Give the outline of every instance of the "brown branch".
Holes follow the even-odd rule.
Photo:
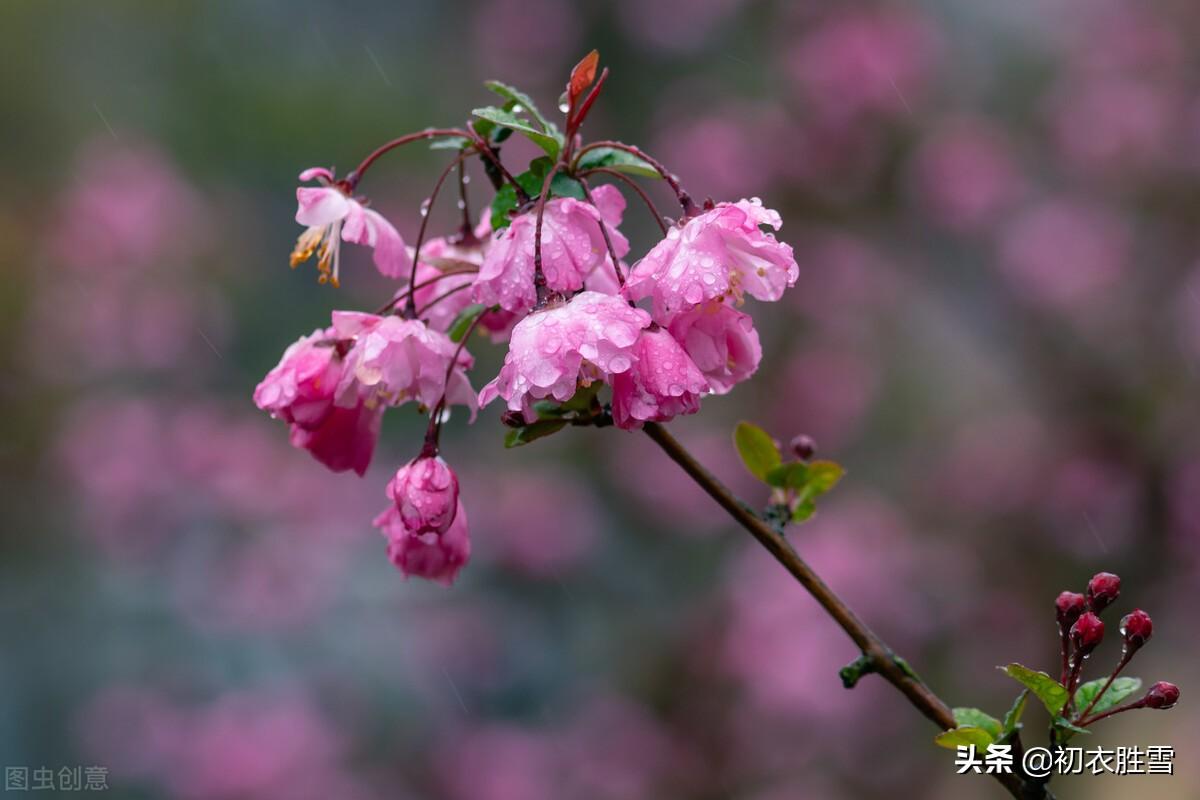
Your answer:
[[[841,627],[861,651],[871,668],[903,694],[913,706],[943,731],[957,726],[951,709],[900,660],[880,637],[871,630],[798,554],[784,536],[762,520],[701,464],[659,423],[646,423],[644,430],[665,452],[678,465],[760,543],[809,593]],[[1020,777],[1015,774],[995,774],[996,779],[1016,798],[1030,798]],[[1044,797],[1040,790],[1033,798]]]

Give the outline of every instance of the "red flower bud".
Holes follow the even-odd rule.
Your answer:
[[[1140,648],[1152,637],[1153,625],[1150,616],[1140,609],[1136,609],[1121,619],[1120,626],[1120,631],[1123,637],[1128,652],[1132,652]]]
[[[1089,582],[1087,589],[1087,596],[1091,610],[1097,614],[1117,599],[1120,593],[1120,579],[1116,574],[1102,572],[1095,575]]]
[[[816,449],[816,444],[812,437],[804,434],[801,434],[794,437],[790,443],[790,448],[793,454],[802,461],[808,461],[815,455]]]
[[[1087,601],[1084,595],[1075,592],[1063,591],[1057,598],[1055,602],[1058,622],[1064,628],[1070,628],[1079,618],[1087,608]]]
[[[1080,616],[1071,628],[1070,633],[1072,644],[1080,656],[1086,656],[1101,643],[1104,633],[1104,624],[1093,612],[1086,612]]]
[[[1180,689],[1175,685],[1168,682],[1156,682],[1145,695],[1144,702],[1147,707],[1155,709],[1169,709],[1177,703],[1180,695]]]

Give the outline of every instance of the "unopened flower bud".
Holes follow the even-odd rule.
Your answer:
[[[394,502],[404,525],[414,534],[440,534],[446,531],[454,520],[458,505],[459,487],[456,475],[440,456],[418,458],[398,470],[388,487],[388,492]]]
[[[1084,595],[1076,592],[1064,591],[1055,600],[1057,619],[1061,627],[1069,629],[1079,618],[1087,608],[1087,601]]]
[[[513,428],[518,428],[522,427],[526,424],[524,414],[519,411],[507,410],[502,414],[500,420],[503,425]]]
[[[1168,709],[1174,706],[1178,701],[1180,694],[1179,688],[1171,683],[1161,681],[1154,684],[1146,694],[1144,700],[1146,706],[1155,709]]]
[[[1070,633],[1071,641],[1079,656],[1086,656],[1101,643],[1104,633],[1104,623],[1093,612],[1086,612],[1080,616],[1071,628]]]
[[[1153,627],[1152,621],[1149,615],[1140,609],[1136,609],[1121,619],[1120,626],[1120,631],[1123,637],[1127,651],[1132,652],[1140,648],[1151,638]]]
[[[799,459],[803,461],[808,461],[815,455],[816,449],[816,444],[813,438],[805,434],[801,434],[794,437],[790,443],[790,448],[793,454]]]
[[[1095,575],[1089,582],[1087,589],[1087,596],[1091,610],[1097,614],[1117,599],[1120,593],[1120,579],[1117,575],[1106,572],[1102,572]]]

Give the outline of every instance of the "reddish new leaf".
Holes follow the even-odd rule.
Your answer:
[[[574,106],[578,98],[595,80],[599,59],[598,50],[592,50],[573,68],[568,85],[568,92],[571,105]]]

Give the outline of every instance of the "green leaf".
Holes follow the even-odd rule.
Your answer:
[[[971,726],[960,726],[954,729],[942,732],[934,740],[935,744],[948,749],[955,750],[960,746],[969,746],[974,745],[978,751],[983,751],[995,741],[990,733],[982,728]]]
[[[462,150],[472,144],[471,140],[461,136],[452,136],[433,139],[428,148],[435,150],[445,149]]]
[[[460,342],[476,319],[489,309],[487,305],[477,303],[468,306],[459,313],[448,329],[448,336],[454,342]]]
[[[738,423],[734,431],[734,440],[735,446],[747,469],[758,479],[765,481],[767,474],[781,463],[781,455],[772,438],[761,428],[749,422],[743,421]]]
[[[835,462],[824,460],[811,461],[807,466],[807,478],[802,488],[809,490],[813,499],[833,489],[845,474],[845,469]]]
[[[661,174],[649,162],[623,150],[606,147],[600,147],[585,152],[578,161],[578,168],[583,169],[605,167],[625,173],[654,178],[662,178]]]
[[[540,420],[531,424],[512,429],[505,435],[505,448],[512,448],[528,444],[536,440],[556,433],[568,424],[568,420],[558,419]]]
[[[1142,685],[1141,679],[1133,677],[1118,677],[1096,703],[1089,715],[1101,713],[1117,705],[1130,695],[1139,690]],[[1087,682],[1079,686],[1076,695],[1076,705],[1078,709],[1082,710],[1088,707],[1106,682],[1107,678]]]
[[[1092,733],[1088,729],[1080,727],[1072,723],[1060,715],[1053,720],[1054,727],[1063,731],[1068,731],[1073,734],[1077,733],[1088,734]]]
[[[540,147],[553,159],[557,157],[563,145],[562,136],[549,134],[535,128],[529,123],[510,111],[492,106],[472,110],[473,115],[502,127],[506,127],[521,133]]]
[[[806,482],[808,474],[808,465],[803,462],[795,461],[782,464],[771,469],[764,478],[765,482],[774,487],[781,488],[800,488]]]
[[[579,200],[584,200],[585,196],[582,184],[576,179],[564,174],[560,172],[555,174],[551,182],[551,195],[561,197],[570,197]]]
[[[1000,667],[1007,675],[1028,688],[1042,701],[1052,718],[1059,715],[1067,701],[1068,695],[1066,688],[1052,678],[1046,673],[1032,670],[1018,663],[1012,663],[1004,667]]]
[[[1009,735],[1020,727],[1020,720],[1026,707],[1030,691],[1027,689],[1020,693],[1006,714],[1003,721],[1003,731],[1005,735]]]
[[[529,96],[525,93],[511,86],[495,80],[489,80],[484,83],[485,87],[509,101],[504,108],[514,113],[518,113],[517,106],[526,111],[538,122],[543,131],[555,137],[560,137],[557,126],[543,115]]]
[[[574,395],[561,406],[564,410],[581,412],[590,410],[595,398],[604,384],[600,381],[593,381],[587,385],[579,387]]]
[[[983,729],[991,736],[993,741],[1000,738],[1003,732],[1003,727],[1001,721],[978,709],[967,707],[953,708],[954,718],[959,727],[973,727]]]
[[[804,522],[811,518],[815,514],[816,508],[816,503],[811,499],[806,499],[797,503],[792,513],[792,521],[799,523]]]
[[[511,221],[510,212],[515,211],[520,205],[516,191],[511,183],[505,183],[493,198],[491,220],[492,230],[499,230],[509,225]],[[546,175],[553,163],[549,158],[541,157],[531,162],[528,169],[514,178],[528,196],[536,198],[540,195]],[[552,191],[556,182],[552,181],[551,187]]]

